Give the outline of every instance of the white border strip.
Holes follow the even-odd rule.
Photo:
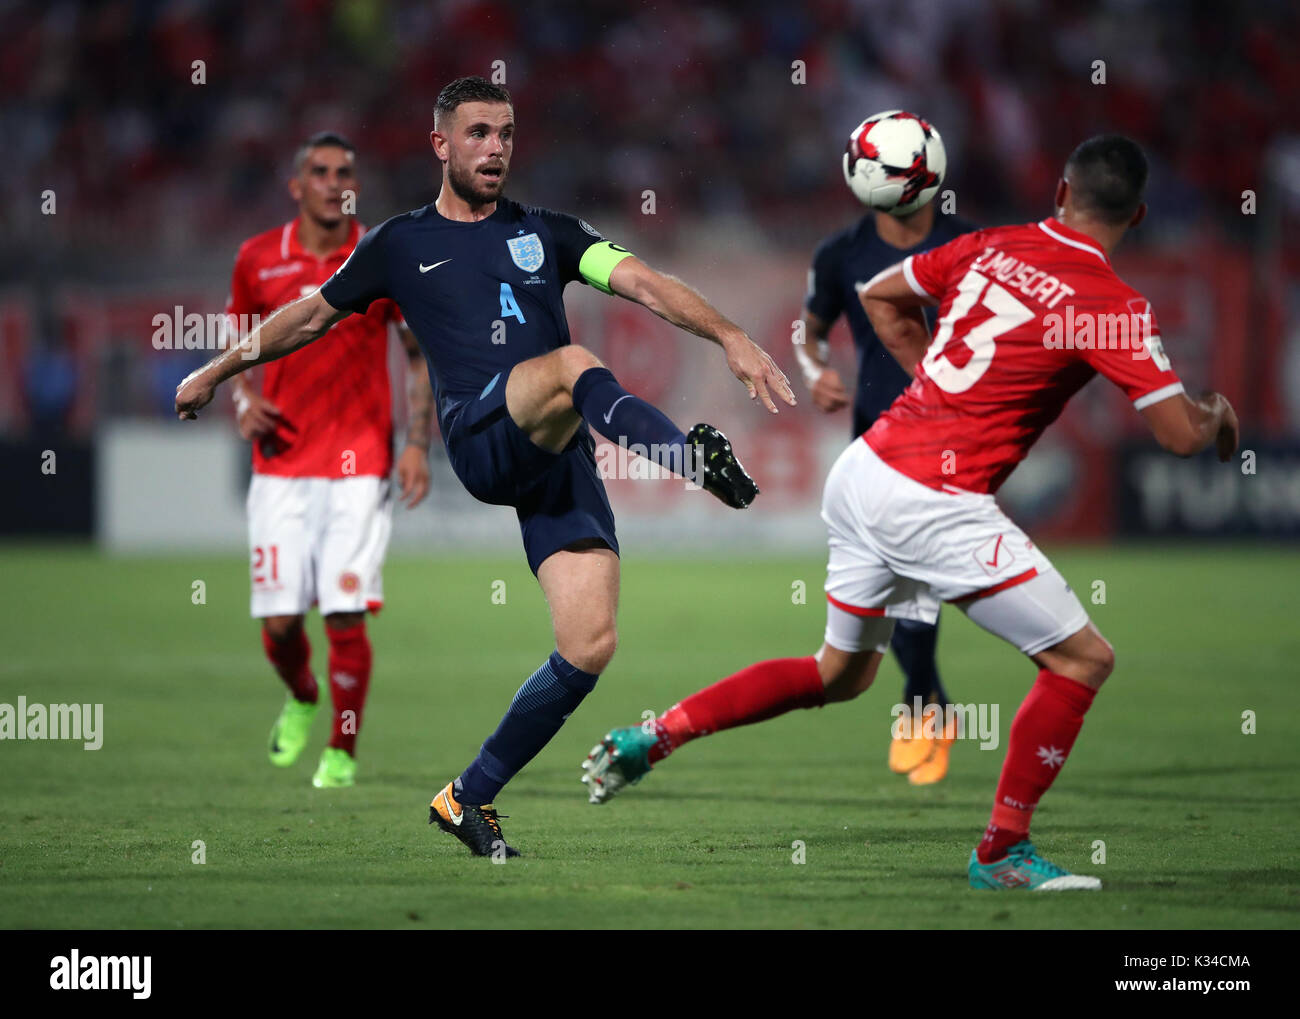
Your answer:
[[[914,276],[912,266],[913,256],[909,255],[902,261],[902,268],[903,274],[907,282],[915,294],[928,300],[933,303],[938,303],[938,298],[931,294],[922,287]]]
[[[1133,406],[1136,411],[1141,411],[1146,407],[1162,401],[1185,391],[1182,382],[1175,382],[1138,398],[1133,402]]]
[[[1092,253],[1101,259],[1105,264],[1109,265],[1108,260],[1103,252],[1092,246],[1068,238],[1056,232],[1047,226],[1045,222],[1041,221],[1037,225],[1043,231],[1061,243],[1085,251]]]

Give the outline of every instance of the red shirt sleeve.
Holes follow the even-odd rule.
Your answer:
[[[1081,356],[1099,373],[1123,390],[1138,411],[1183,392],[1184,387],[1163,349],[1158,322],[1146,299],[1139,296],[1129,299],[1097,326],[1097,339],[1091,346],[1080,351]],[[1100,342],[1104,334],[1106,342]]]
[[[903,262],[903,271],[908,283],[916,294],[936,304],[941,303],[945,289],[949,288],[955,268],[982,245],[981,232],[964,234],[936,248],[906,258]]]

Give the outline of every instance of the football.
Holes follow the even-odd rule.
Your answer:
[[[940,189],[946,169],[946,153],[939,132],[925,120],[907,111],[892,110],[875,114],[862,122],[851,134],[843,158],[843,170],[846,181],[857,198],[870,208],[900,216],[909,214],[929,202]]]

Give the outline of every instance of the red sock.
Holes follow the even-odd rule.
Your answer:
[[[262,642],[267,657],[281,678],[289,688],[294,698],[302,702],[315,703],[318,698],[318,685],[309,665],[311,650],[304,628],[298,625],[283,640],[278,642],[272,639],[265,628],[262,629]]]
[[[365,623],[361,622],[351,628],[339,629],[325,627],[330,643],[329,666],[330,686],[334,709],[333,728],[328,746],[344,749],[350,754],[355,754],[355,746],[370,679],[373,650],[366,634]]]
[[[648,753],[652,764],[665,757],[679,746],[697,737],[737,726],[759,722],[798,708],[821,707],[825,701],[824,687],[815,658],[809,657],[770,660],[754,664],[690,696],[668,710],[655,722],[660,741]]]
[[[1081,683],[1043,669],[1021,705],[1011,726],[1007,752],[1002,769],[990,822],[977,851],[979,862],[991,863],[1005,856],[1009,847],[1027,837],[1033,810],[1059,773],[1083,724],[1085,714],[1093,702],[1095,691]]]

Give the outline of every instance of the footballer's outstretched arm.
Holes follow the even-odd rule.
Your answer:
[[[246,336],[184,379],[177,388],[175,407],[179,419],[194,419],[200,409],[210,402],[217,385],[254,366],[281,358],[317,339],[336,323],[352,313],[335,309],[325,301],[319,290],[282,308]]]
[[[1227,462],[1236,450],[1238,442],[1238,422],[1235,412],[1228,401],[1219,393],[1207,392],[1194,399],[1180,393],[1150,405],[1139,411],[1150,427],[1158,443],[1166,450],[1180,457],[1189,457],[1198,454],[1213,444],[1221,462]]]
[[[642,305],[673,325],[717,343],[723,347],[729,367],[748,390],[751,399],[760,399],[773,414],[777,409],[769,393],[769,389],[789,405],[796,405],[796,400],[787,378],[771,357],[749,338],[741,328],[727,319],[692,288],[675,277],[655,271],[635,256],[623,257],[613,268],[608,277],[610,291]]]
[[[877,336],[899,364],[911,376],[915,377],[916,369],[931,341],[928,324],[924,314],[924,306],[933,302],[917,294],[907,280],[901,262],[876,275],[859,292],[859,298]]]

